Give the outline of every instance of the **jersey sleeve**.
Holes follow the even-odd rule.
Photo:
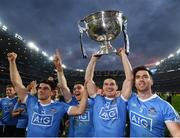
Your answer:
[[[166,104],[164,106],[163,110],[164,122],[176,122],[180,123],[180,119],[179,115],[176,111],[172,106],[171,104],[170,106],[170,104],[166,102]]]
[[[63,102],[60,102],[60,103],[62,106],[61,110],[63,111],[61,112],[68,113],[69,113],[72,106],[70,106],[70,105]]]
[[[94,105],[94,101],[93,98],[89,98],[88,100],[88,104],[89,106],[93,106]]]
[[[35,103],[38,101],[37,97],[33,96],[28,94],[24,102],[26,104],[27,108],[27,110],[28,110],[34,107]]]
[[[89,97],[91,98],[96,98],[97,94],[98,93],[94,93],[94,94]]]
[[[71,105],[77,105],[78,103],[78,102],[75,97],[71,97],[73,98],[66,104]]]

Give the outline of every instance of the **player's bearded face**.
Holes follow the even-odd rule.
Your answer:
[[[137,91],[141,92],[146,91],[150,89],[151,89],[151,87],[153,83],[152,79],[147,71],[141,70],[143,71],[139,71],[136,73],[135,80],[135,84]]]
[[[43,100],[47,100],[50,96],[51,98],[51,94],[52,95],[50,86],[47,84],[46,84],[43,83],[39,85],[38,90],[38,99]]]

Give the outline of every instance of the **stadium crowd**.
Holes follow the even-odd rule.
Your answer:
[[[18,69],[18,65],[16,61],[18,55],[13,52],[9,52],[7,56],[9,67],[9,73],[11,84],[6,86],[6,96],[0,98],[0,104],[1,115],[0,120],[0,133],[1,137],[59,137],[63,136],[74,137],[123,137],[127,136],[134,137],[164,137],[165,127],[170,132],[170,136],[176,137],[180,137],[180,117],[173,107],[167,102],[161,98],[152,90],[153,82],[153,76],[150,70],[144,66],[137,67],[133,69],[132,68],[124,49],[120,48],[117,54],[122,62],[125,76],[122,85],[122,89],[120,90],[115,79],[107,77],[104,81],[100,89],[93,80],[94,78],[96,63],[101,56],[92,55],[84,76],[85,82],[74,84],[72,92],[68,85],[68,81],[65,77],[60,54],[57,50],[54,56],[53,62],[56,69],[57,82],[52,76],[38,83],[34,80],[25,87],[21,74]],[[135,90],[132,90],[134,85]]]

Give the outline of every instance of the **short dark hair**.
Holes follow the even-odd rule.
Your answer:
[[[55,90],[56,86],[57,85],[53,82],[55,81],[47,80],[42,80],[40,83],[48,84],[51,88],[51,90]]]
[[[5,88],[9,88],[13,87],[14,88],[13,84],[9,84],[5,86],[7,87]]]
[[[133,69],[133,75],[135,79],[135,77],[137,72],[143,70],[148,72],[151,77],[153,76],[152,71],[151,73],[150,69],[145,66],[139,66]]]

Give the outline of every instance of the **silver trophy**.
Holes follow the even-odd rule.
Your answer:
[[[127,55],[129,52],[129,41],[127,31],[127,19],[124,15],[123,17],[123,13],[120,11],[108,10],[110,11],[102,11],[90,14],[83,19],[79,21],[78,26],[80,34],[80,36],[81,50],[84,58],[87,57],[85,50],[82,43],[82,37],[84,32],[86,32],[89,37],[94,40],[101,43],[100,49],[96,52],[96,55],[102,55],[106,54],[117,53],[117,50],[111,45],[110,41],[114,39],[119,35],[121,31],[123,32],[125,49]]]

